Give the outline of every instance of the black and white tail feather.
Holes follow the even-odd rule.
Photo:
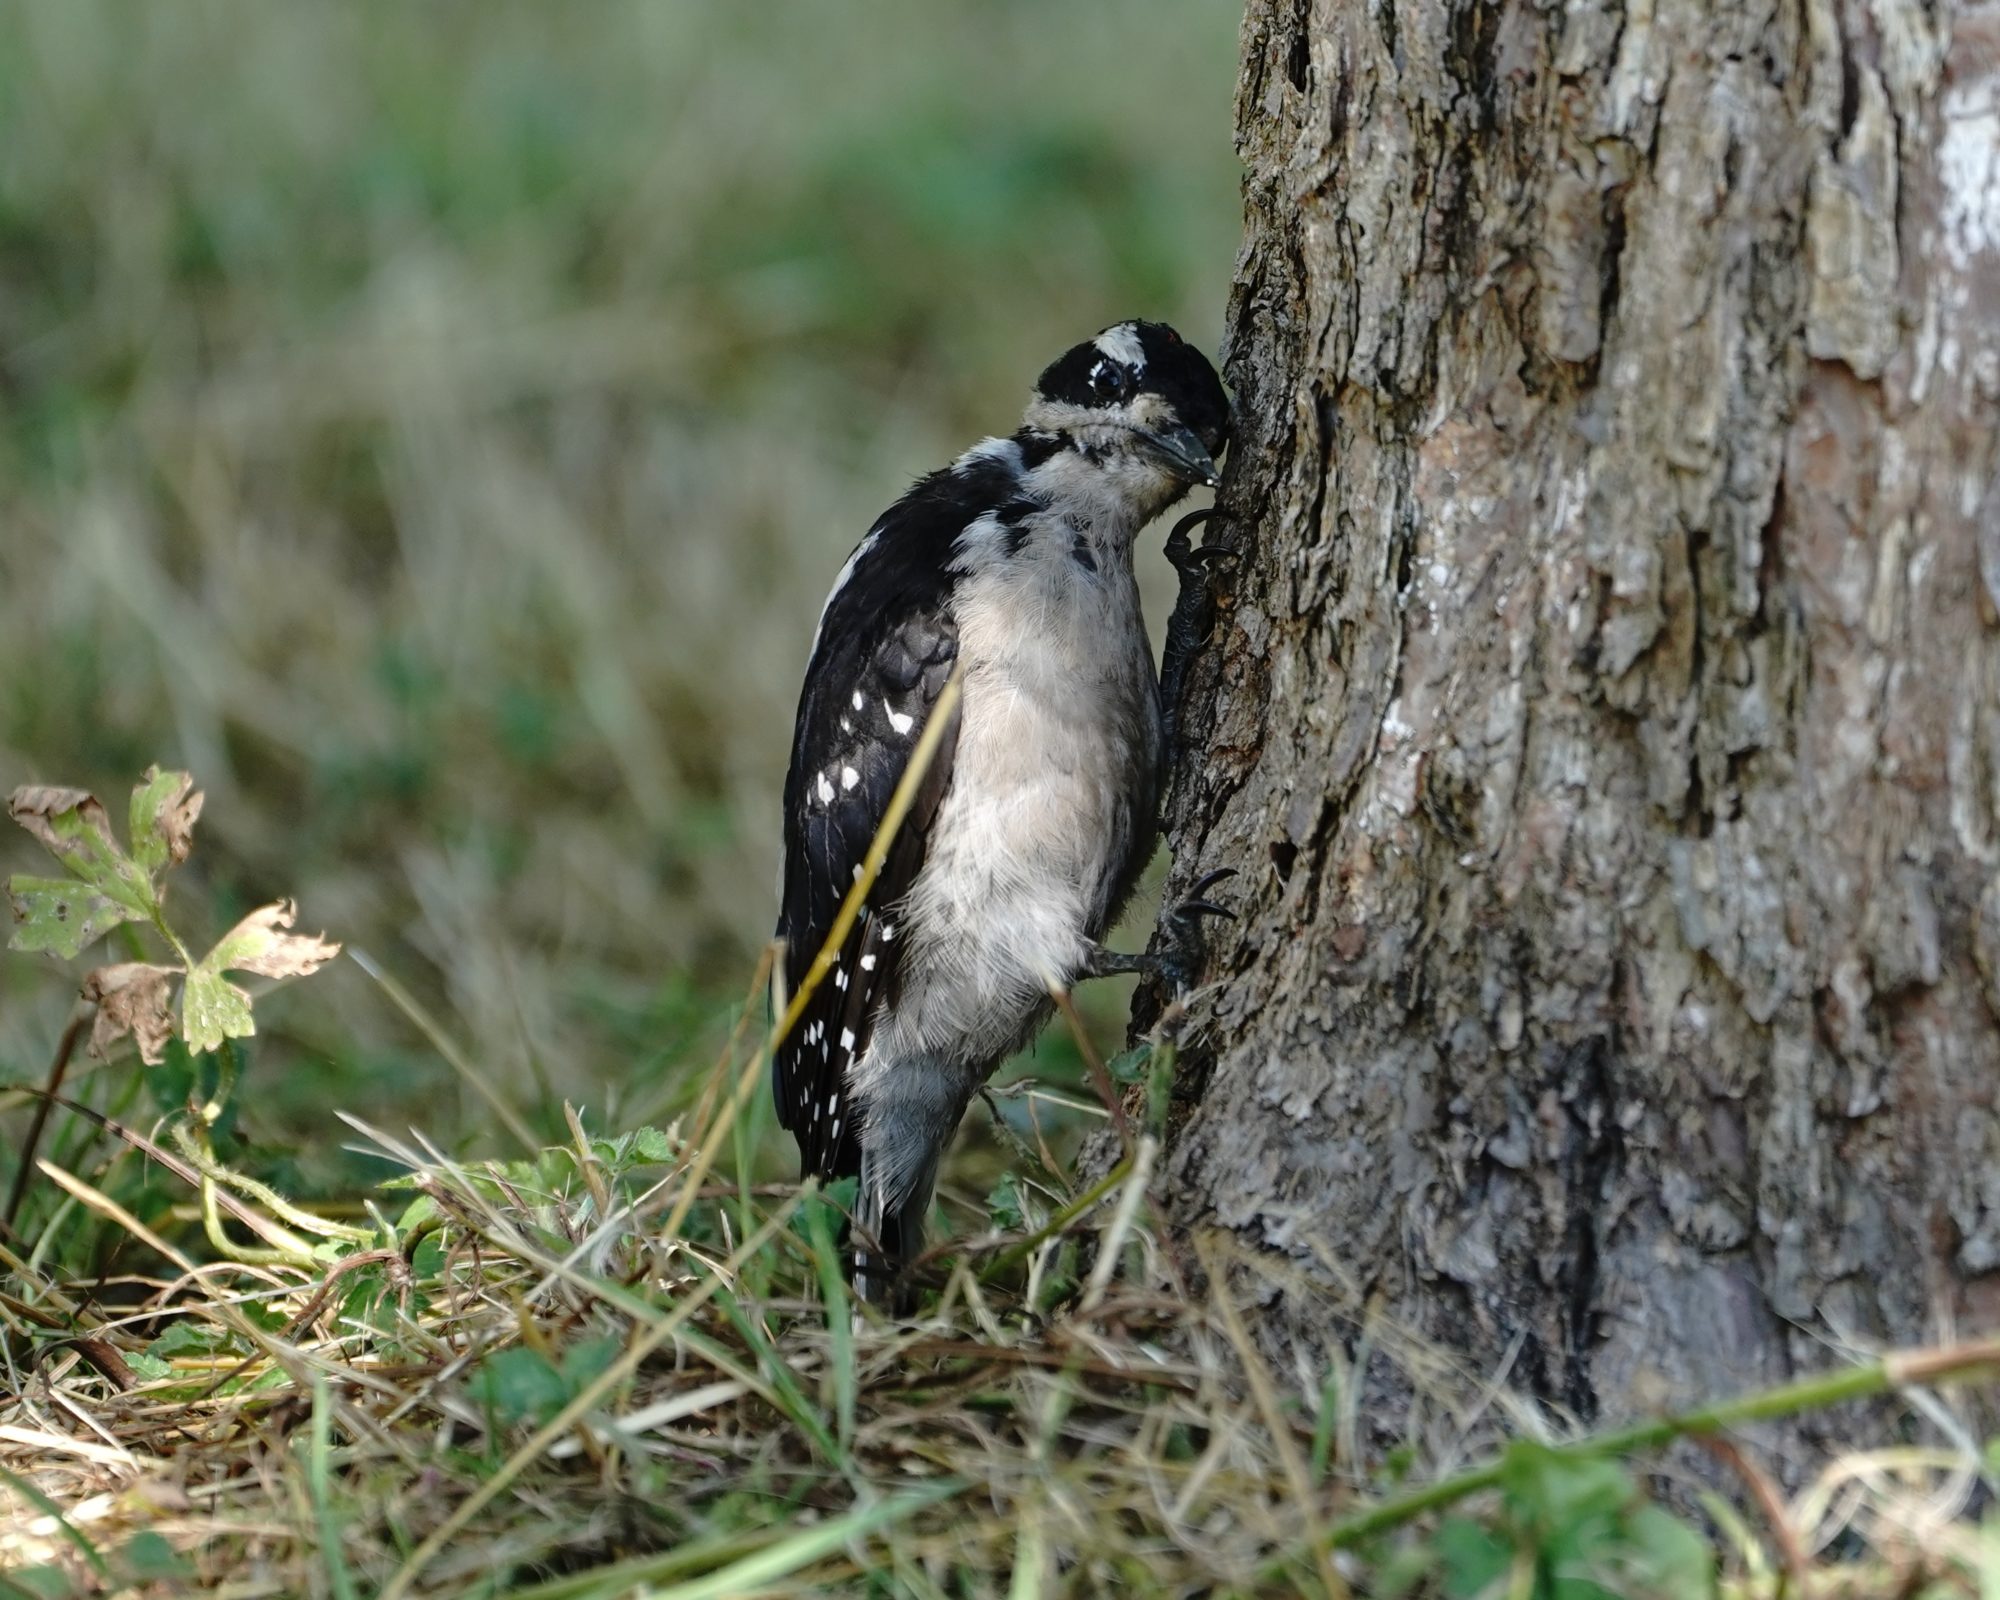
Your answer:
[[[874,524],[846,561],[822,612],[800,701],[785,792],[785,849],[780,918],[788,987],[795,993],[826,940],[949,677],[962,660],[963,693],[861,913],[773,1063],[779,1121],[798,1138],[805,1175],[859,1178],[853,1244],[857,1291],[884,1300],[920,1244],[939,1163],[972,1092],[1048,1015],[1047,984],[1133,965],[1096,945],[1152,849],[1163,741],[1158,693],[1131,570],[1132,537],[1194,482],[1214,482],[1213,458],[1227,440],[1227,403],[1210,363],[1163,324],[1121,323],[1068,352],[1042,374],[1020,431],[982,444],[919,482]]]

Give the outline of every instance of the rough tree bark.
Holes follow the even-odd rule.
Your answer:
[[[1336,1311],[1374,1305],[1516,1385],[1604,1418],[1764,1383],[1828,1361],[1825,1339],[1890,1344],[2000,1320],[2000,355],[2000,6],[1953,0],[1249,0],[1237,115],[1249,214],[1226,355],[1244,426],[1215,539],[1242,551],[1234,596],[1193,676],[1171,820],[1179,882],[1227,862],[1247,868],[1195,1017],[1162,1194],[1182,1227],[1232,1230],[1260,1270],[1269,1338],[1312,1362]]]

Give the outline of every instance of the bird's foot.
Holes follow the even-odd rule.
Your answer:
[[[1204,917],[1233,918],[1235,913],[1205,897],[1210,888],[1237,873],[1235,868],[1223,868],[1203,876],[1194,886],[1193,893],[1166,913],[1155,949],[1140,953],[1118,952],[1093,944],[1075,975],[1075,980],[1133,974],[1164,980],[1177,996],[1191,990],[1205,963],[1206,951],[1200,924]]]
[[[1193,546],[1190,531],[1220,515],[1214,506],[1191,511],[1176,522],[1166,539],[1165,554],[1180,576],[1180,587],[1167,627],[1160,679],[1162,708],[1171,729],[1177,718],[1187,668],[1194,654],[1210,635],[1216,607],[1216,578],[1220,569],[1236,561],[1236,553],[1214,545]]]
[[[1206,874],[1194,884],[1191,894],[1176,905],[1163,919],[1159,948],[1154,954],[1157,974],[1166,980],[1177,997],[1193,988],[1206,963],[1206,943],[1201,924],[1204,918],[1214,917],[1234,920],[1235,912],[1206,897],[1216,885],[1236,875],[1236,868],[1224,867]]]

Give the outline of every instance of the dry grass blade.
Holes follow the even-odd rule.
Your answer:
[[[1138,1167],[1088,1189],[1065,1225],[1028,1251],[1086,1244],[1090,1207],[1110,1202],[1087,1295],[1032,1321],[997,1279],[953,1319],[895,1331],[821,1316],[831,1239],[822,1213],[793,1228],[803,1196],[786,1197],[729,1251],[712,1248],[741,1199],[728,1185],[698,1201],[675,1237],[639,1228],[640,1200],[667,1180],[615,1165],[581,1125],[576,1140],[531,1170],[458,1166],[406,1149],[430,1212],[395,1247],[361,1251],[314,1274],[266,1274],[179,1257],[186,1275],[93,1329],[141,1374],[127,1393],[55,1347],[37,1383],[56,1407],[0,1402],[0,1466],[26,1487],[13,1522],[0,1522],[0,1562],[84,1560],[73,1531],[117,1574],[120,1544],[136,1527],[159,1531],[213,1577],[257,1551],[275,1594],[452,1594],[500,1567],[541,1598],[842,1589],[881,1575],[944,1572],[964,1595],[1252,1591],[1299,1584],[1339,1594],[1330,1552],[1398,1540],[1418,1551],[1424,1516],[1497,1482],[1491,1465],[1401,1493],[1342,1461],[1354,1511],[1315,1533],[1299,1527],[1316,1491],[1290,1395],[1220,1286],[1227,1257],[1210,1241],[1203,1256],[1216,1296],[1204,1315],[1176,1299],[1162,1250],[1143,1228]],[[1970,1572],[1977,1540],[1931,1518],[1948,1503],[1945,1454],[1857,1457],[1791,1520],[1818,1529],[1838,1515],[1887,1571]],[[1994,1345],[1915,1354],[1625,1434],[1561,1447],[1567,1453],[1638,1447],[1786,1407],[1976,1372]],[[1835,1567],[1821,1560],[1792,1581],[1792,1594],[1830,1594]],[[49,1175],[106,1217],[121,1211],[66,1171]],[[227,1344],[159,1339],[177,1327],[228,1331]],[[208,1467],[174,1483],[153,1465],[171,1455]],[[284,1317],[288,1359],[257,1323]],[[667,1178],[679,1183],[693,1155],[682,1145]],[[1765,1600],[1749,1574],[1728,1595]],[[1462,1415],[1491,1397],[1468,1381]]]
[[[1231,1341],[1302,1517],[1306,1519],[1309,1541],[1323,1591],[1329,1600],[1346,1600],[1349,1590],[1333,1566],[1331,1551],[1319,1534],[1318,1495],[1306,1462],[1293,1437],[1269,1371],[1259,1355],[1233,1298],[1225,1252],[1219,1234],[1206,1233],[1196,1236],[1196,1252],[1210,1283],[1211,1297]]]
[[[726,1283],[728,1275],[769,1242],[789,1219],[799,1202],[795,1200],[775,1214],[706,1284],[681,1300],[640,1334],[618,1359],[576,1393],[558,1413],[493,1473],[410,1557],[382,1595],[381,1600],[401,1600],[425,1565],[491,1500],[503,1491],[533,1462],[622,1381],[630,1377],[649,1354],[667,1340]]]
[[[350,948],[347,955],[373,980],[468,1086],[487,1104],[524,1151],[533,1152],[540,1144],[524,1119],[473,1064],[424,1006],[363,950]]]
[[[39,1370],[0,1405],[0,1491],[19,1513],[0,1520],[0,1566],[54,1562],[101,1584],[71,1534],[82,1536],[116,1580],[131,1536],[158,1532],[208,1584],[255,1569],[267,1594],[443,1596],[507,1573],[508,1592],[565,1600],[648,1593],[857,1592],[886,1585],[987,1597],[1015,1594],[1342,1591],[1334,1550],[1368,1573],[1377,1559],[1427,1560],[1428,1516],[1500,1482],[1498,1459],[1436,1482],[1375,1475],[1357,1447],[1340,1458],[1342,1519],[1313,1525],[1316,1480],[1299,1418],[1310,1397],[1262,1357],[1247,1319],[1223,1292],[1226,1252],[1204,1242],[1213,1302],[1190,1306],[1143,1204],[1150,1140],[1041,1229],[987,1246],[983,1282],[961,1261],[949,1304],[915,1327],[885,1328],[842,1315],[830,1215],[811,1193],[770,1197],[727,1183],[700,1190],[672,1235],[641,1224],[662,1196],[684,1186],[746,1080],[734,1076],[692,1134],[632,1163],[578,1119],[569,1141],[531,1163],[467,1164],[371,1133],[371,1146],[409,1164],[418,1198],[375,1244],[305,1272],[205,1262],[65,1170],[50,1179],[182,1270],[178,1279],[135,1282],[87,1320],[81,1293],[28,1280],[0,1305],[0,1340],[38,1339]],[[1862,1541],[1874,1576],[1978,1571],[1977,1532],[1947,1520],[1967,1481],[1954,1454],[1855,1454],[1791,1512],[1792,1526]],[[1688,1416],[1557,1447],[1557,1456],[1600,1458],[1792,1407],[1975,1374],[2000,1345],[1914,1353]],[[1489,1443],[1525,1402],[1400,1340],[1398,1375]],[[1031,1316],[1025,1295],[1094,1249],[1094,1269]],[[1838,1594],[1839,1564],[1814,1556],[1789,1594]],[[85,1337],[132,1367],[124,1387],[78,1353]],[[1768,1572],[1732,1575],[1731,1600],[1775,1600]],[[1352,1384],[1384,1360],[1356,1348]]]

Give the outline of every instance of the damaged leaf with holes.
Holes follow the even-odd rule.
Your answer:
[[[222,975],[229,970],[276,978],[310,975],[339,952],[340,946],[319,936],[293,934],[288,931],[297,918],[294,903],[283,900],[260,908],[244,918],[198,963],[187,972],[183,998],[183,1033],[191,1049],[202,1051],[217,1049],[224,1039],[249,1036],[255,1032],[249,995]]]
[[[188,772],[149,767],[132,794],[128,811],[130,850],[118,842],[103,803],[86,790],[47,785],[22,786],[9,799],[9,815],[61,864],[67,877],[17,875],[8,883],[15,924],[11,946],[73,958],[106,933],[126,922],[149,922],[178,960],[164,963],[136,961],[104,965],[85,975],[79,995],[94,1008],[89,1048],[98,1057],[129,1036],[145,1064],[160,1065],[173,1032],[174,981],[181,980],[179,1032],[191,1050],[204,1053],[255,1031],[251,996],[224,975],[236,971],[279,979],[311,974],[338,953],[340,946],[317,935],[295,934],[296,908],[288,899],[260,907],[241,920],[198,962],[165,920],[165,874],[186,860],[205,799]]]
[[[67,878],[20,875],[10,880],[9,890],[16,926],[9,943],[16,949],[53,952],[70,959],[111,929],[131,920],[161,924],[163,896],[162,873],[185,858],[203,798],[186,772],[149,768],[133,795],[129,815],[134,845],[130,854],[117,842],[104,804],[87,790],[34,784],[15,789],[8,799],[9,816],[59,861]]]

